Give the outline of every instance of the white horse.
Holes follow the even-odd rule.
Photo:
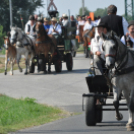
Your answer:
[[[22,55],[26,56],[25,57],[25,61],[26,67],[25,74],[27,74],[31,71],[29,71],[30,67],[29,64],[31,65],[34,54],[34,48],[35,38],[29,35],[26,35],[20,28],[16,27],[12,27],[11,30],[10,35],[11,33],[11,44],[15,44],[14,43],[16,44],[17,56],[17,61],[18,67],[21,73],[22,71],[22,69],[19,64],[21,56]]]
[[[126,99],[128,108],[129,116],[128,122],[126,126],[128,131],[129,130],[134,131],[134,51],[131,50],[126,47],[120,40],[112,31],[111,34],[107,37],[106,35],[102,34],[102,37],[104,41],[103,45],[104,53],[105,51],[106,63],[106,67],[111,70],[112,79],[111,81],[113,85],[114,101],[113,103],[115,107],[116,111],[116,115],[118,119],[122,119],[121,115],[119,112],[119,98],[121,93],[121,91]]]

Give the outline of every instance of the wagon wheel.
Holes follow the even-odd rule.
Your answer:
[[[102,107],[102,105],[97,105],[96,108],[96,114],[95,112],[96,116],[96,121],[97,123],[101,123],[103,118]]]
[[[66,56],[66,66],[68,70],[68,71],[72,71],[73,65],[73,59],[71,53],[67,53]]]
[[[96,119],[95,115],[96,117],[95,110],[95,99],[92,95],[91,97],[88,97],[86,103],[85,115],[86,125],[89,126],[95,126],[96,124]]]
[[[61,72],[62,70],[62,64],[61,59],[56,59],[55,64],[55,71],[57,72]]]

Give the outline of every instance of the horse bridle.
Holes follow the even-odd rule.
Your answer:
[[[118,64],[118,66],[115,65],[115,63],[117,59],[117,57],[116,57],[118,53],[119,49],[119,47],[117,41],[118,40],[114,40],[115,44],[117,47],[116,46],[116,51],[115,55],[108,54],[104,56],[107,57],[111,57],[115,59],[114,64],[115,72],[113,73],[114,75],[112,75],[112,78],[115,77],[115,74],[119,72],[121,69],[122,71],[122,69],[126,64],[128,60],[128,52],[127,48],[126,50],[122,57],[122,61]],[[127,53],[127,57],[125,61],[123,63],[123,61],[125,57]],[[102,48],[104,52],[104,48],[102,44]],[[111,70],[111,72],[112,72],[112,71]]]
[[[115,59],[116,62],[116,56],[118,52],[118,45],[116,40],[114,41],[116,46],[117,46],[116,49],[116,51],[114,55],[110,54],[106,54],[105,57],[111,57]],[[104,47],[102,43],[102,49],[104,52]]]

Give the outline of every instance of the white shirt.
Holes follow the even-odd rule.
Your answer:
[[[125,36],[127,32],[128,34],[128,28],[127,30],[128,24],[128,23],[124,17],[122,17],[122,22],[124,33]]]
[[[55,29],[60,35],[62,32],[62,30],[60,25],[58,24],[59,25],[55,24],[55,27],[54,25],[50,25],[50,30],[49,28],[48,34],[53,34],[53,29]],[[56,30],[55,28],[56,25]]]
[[[85,23],[83,30],[84,31],[92,29],[93,25],[88,23]]]
[[[97,51],[101,52],[101,58],[105,60],[104,52],[102,48],[103,41],[100,37],[98,41],[97,39],[98,38],[93,38],[91,41],[91,50],[94,55]],[[95,56],[96,56],[96,55],[95,54]]]
[[[25,33],[29,32],[28,31],[28,26],[29,24],[30,28],[29,34],[30,33],[29,35],[33,35],[31,36],[35,35],[35,31],[34,33],[33,29],[35,26],[35,24],[31,26],[30,23],[30,21],[28,21],[25,26]]]
[[[126,44],[124,35],[121,39],[121,41],[125,46]],[[134,38],[133,38],[129,36],[130,39],[133,43],[133,49],[134,47]]]
[[[78,21],[78,25],[80,26],[85,24],[85,21],[81,20],[82,21]]]

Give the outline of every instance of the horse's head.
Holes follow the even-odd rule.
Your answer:
[[[42,23],[41,22],[37,22],[39,23],[36,23],[36,28],[35,29],[37,33],[38,34],[42,34],[44,31],[44,27]]]
[[[21,29],[16,27],[12,27],[11,30],[10,35],[11,33],[11,44],[13,44],[17,42],[19,40],[21,40],[22,36],[22,34]]]
[[[36,25],[36,28],[35,29],[37,33],[37,36],[43,36],[47,37],[47,33],[42,23],[40,22],[39,21]]]
[[[3,37],[4,41],[5,48],[8,49],[9,45],[10,45],[10,41],[9,37]]]
[[[105,62],[107,68],[110,69],[112,69],[115,65],[115,64],[117,53],[118,46],[117,41],[115,37],[113,32],[111,32],[109,36],[107,36],[102,33],[101,38],[102,38],[104,42],[103,43],[102,48],[104,51],[106,60],[106,64]]]

